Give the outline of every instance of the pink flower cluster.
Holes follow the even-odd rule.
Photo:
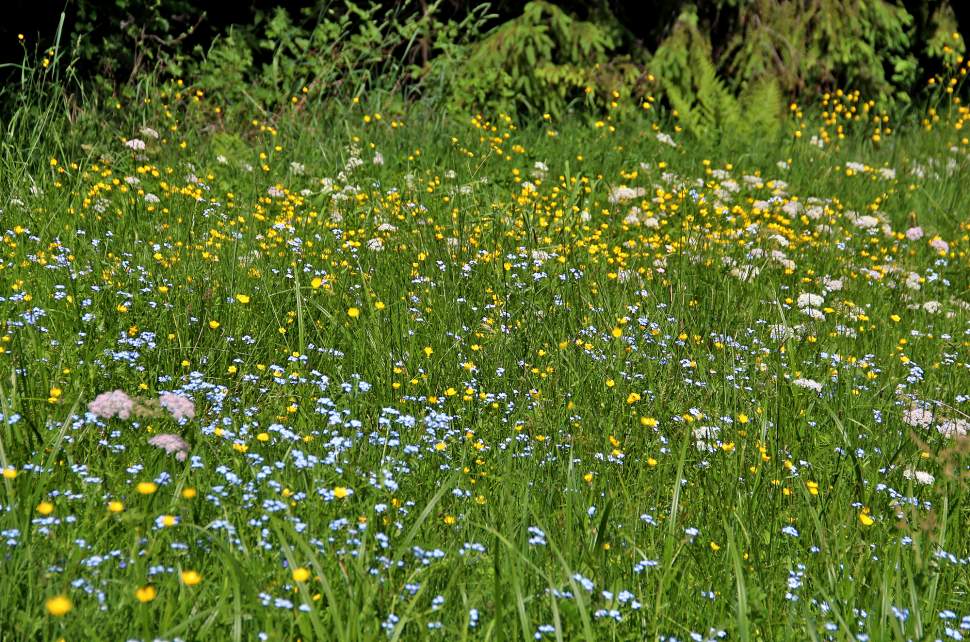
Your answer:
[[[131,416],[134,405],[134,401],[122,389],[100,394],[93,401],[88,404],[88,410],[94,415],[107,419],[117,417],[126,420]]]
[[[88,410],[96,416],[105,419],[117,417],[125,421],[131,417],[159,417],[159,406],[167,411],[177,421],[189,420],[195,418],[195,403],[190,399],[174,393],[167,392],[161,394],[157,401],[138,397],[134,398],[130,397],[122,390],[115,390],[110,392],[100,393],[88,406]]]
[[[170,454],[174,453],[179,461],[185,461],[189,451],[189,446],[187,442],[178,435],[173,434],[163,433],[155,436],[148,440],[149,444],[163,449]]]
[[[185,419],[192,419],[195,415],[195,404],[191,399],[172,393],[165,392],[161,394],[159,398],[160,405],[171,413],[174,418],[178,421]]]

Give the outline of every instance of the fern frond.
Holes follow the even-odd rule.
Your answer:
[[[777,81],[770,77],[765,77],[749,84],[744,90],[739,98],[739,104],[745,115],[740,133],[748,138],[756,137],[774,139],[780,131],[782,113],[784,108],[782,95]]]

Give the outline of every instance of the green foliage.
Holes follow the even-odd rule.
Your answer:
[[[657,2],[633,21],[624,3],[592,4],[581,17],[547,0],[532,0],[513,16],[509,4],[488,5],[451,0],[384,3],[360,0],[322,0],[305,9],[284,0],[267,10],[250,6],[247,24],[231,24],[232,12],[200,13],[189,0],[110,1],[72,0],[63,37],[85,80],[101,97],[139,99],[147,85],[174,78],[216,100],[226,118],[274,117],[290,106],[306,110],[367,94],[380,109],[399,109],[419,99],[432,109],[465,112],[559,115],[574,108],[595,116],[633,111],[655,100],[678,113],[687,130],[702,136],[746,136],[752,128],[774,135],[781,102],[833,88],[853,89],[884,103],[907,102],[927,79],[958,68],[965,49],[953,3],[948,0],[718,0],[712,3]],[[655,82],[648,70],[656,73],[663,92],[654,97]],[[4,95],[7,107],[16,102],[10,90]]]
[[[76,54],[82,62],[96,67],[103,76],[134,80],[138,74],[159,63],[177,74],[186,53],[181,45],[198,27],[206,15],[196,10],[196,4],[188,0],[113,0],[109,2],[76,1],[74,32],[76,39]]]
[[[782,110],[782,98],[778,83],[773,77],[766,76],[749,80],[737,98],[725,81],[719,76],[712,60],[710,41],[698,30],[696,13],[687,10],[679,18],[671,34],[658,49],[651,63],[652,70],[659,77],[663,92],[682,125],[689,131],[699,137],[713,139],[721,136],[741,142],[754,136],[773,138],[778,135]]]
[[[758,137],[767,140],[774,140],[779,135],[782,122],[781,118],[784,108],[784,101],[781,91],[777,82],[773,77],[767,76],[749,83],[742,91],[739,97],[740,111],[743,116],[737,123],[737,130],[742,140]]]
[[[803,19],[802,7],[796,2],[776,2],[772,0],[758,0],[739,12],[738,27],[729,38],[723,56],[723,69],[727,77],[741,82],[768,74],[774,76],[786,93],[791,93],[801,90],[806,82],[801,71],[807,63],[803,61],[807,56],[806,48],[797,45],[808,38],[808,24]]]
[[[932,59],[952,64],[963,50],[962,39],[953,37],[956,27],[951,8],[942,2],[930,14],[927,29],[918,31],[914,17],[903,6],[883,0],[829,0],[789,2],[777,0],[757,0],[739,7],[736,24],[717,63],[736,88],[754,78],[769,74],[777,79],[783,92],[792,95],[814,88],[850,87],[882,100],[907,100],[921,73],[920,59]]]
[[[928,37],[925,41],[924,52],[927,57],[938,61],[945,67],[959,67],[959,62],[966,52],[965,43],[958,30],[958,25],[954,15],[953,9],[948,3],[942,3],[930,18],[927,33]]]
[[[815,69],[816,82],[848,86],[879,95],[884,98],[893,94],[893,80],[900,86],[907,86],[915,80],[916,62],[910,51],[909,29],[912,24],[912,17],[905,9],[881,0],[823,0],[814,5],[814,11],[809,11],[804,19],[810,20],[809,42],[811,55],[806,62],[807,69]]]
[[[455,73],[465,61],[461,48],[465,42],[478,36],[486,15],[484,9],[472,11],[460,22],[438,18],[441,0],[415,12],[397,4],[387,9],[378,4],[364,5],[346,0],[340,4],[315,13],[312,9],[304,11],[302,21],[294,22],[289,13],[279,8],[248,28],[230,31],[227,36],[216,41],[205,54],[197,74],[190,74],[198,87],[229,107],[240,106],[268,111],[276,110],[288,102],[304,105],[309,102],[376,92],[390,98],[440,95],[444,74]]]
[[[216,40],[199,65],[196,83],[208,92],[223,99],[234,100],[245,91],[249,73],[253,66],[252,51],[234,31],[230,30],[225,36]]]
[[[611,95],[615,91],[629,96],[642,76],[640,67],[627,58],[615,55],[619,40],[615,25],[578,20],[554,5],[540,0],[535,0],[525,5],[522,15],[499,26],[470,48],[465,65],[467,72],[455,79],[451,103],[457,110],[486,109],[510,112],[525,111],[535,113],[561,114],[570,106],[584,101],[592,106],[598,97]]]
[[[943,3],[930,14],[928,25],[933,38],[924,43],[914,41],[915,19],[904,7],[882,0],[830,0],[787,2],[776,0],[756,0],[750,3],[721,3],[722,10],[732,17],[726,46],[716,49],[708,38],[709,27],[691,6],[681,13],[668,36],[657,49],[650,65],[661,84],[664,97],[688,130],[701,137],[725,136],[743,139],[754,134],[776,136],[784,99],[819,89],[851,87],[882,103],[908,102],[921,73],[920,58],[937,59],[946,64],[957,64],[964,45],[956,34],[951,8]]]

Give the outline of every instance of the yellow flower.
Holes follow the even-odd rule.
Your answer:
[[[617,327],[616,327],[612,329],[611,333],[614,338],[619,338],[622,336],[623,332],[621,328]]]
[[[318,289],[322,286],[323,282],[323,279],[319,277],[315,277],[311,280],[310,284],[313,289]]]
[[[122,502],[117,500],[113,500],[108,503],[107,508],[109,512],[115,513],[119,513],[124,510],[124,506]]]
[[[347,487],[338,486],[333,489],[333,494],[335,498],[340,499],[346,498],[349,494]]]
[[[360,310],[356,307],[350,307],[347,311],[348,316],[354,319],[358,318],[360,315]]]
[[[157,595],[157,589],[152,585],[146,585],[136,589],[134,594],[137,600],[141,603],[146,603],[155,599]]]
[[[148,495],[152,494],[157,491],[157,485],[153,482],[139,482],[136,487],[137,492],[144,495]]]
[[[640,400],[641,396],[635,392],[631,392],[628,396],[626,400],[627,404],[633,404]]]
[[[742,413],[740,413],[737,417],[737,421],[742,424],[744,424],[748,423],[749,419],[749,418],[746,414]]]
[[[72,602],[68,596],[62,594],[46,599],[46,609],[49,614],[55,617],[62,617],[71,611],[73,607]]]
[[[874,519],[866,512],[864,511],[859,514],[858,518],[860,523],[864,526],[868,527],[874,524]]]
[[[161,522],[164,527],[171,527],[177,524],[177,518],[172,515],[161,515]]]
[[[249,303],[251,299],[249,295],[243,294],[236,294],[235,297],[238,302],[242,304],[247,304]]]
[[[641,424],[646,427],[655,427],[658,425],[658,421],[652,417],[642,417],[640,421]]]
[[[12,467],[13,466],[8,466],[3,469],[3,477],[8,480],[12,480],[16,478],[18,474],[16,468]]]
[[[202,576],[197,571],[191,570],[182,571],[181,576],[181,581],[187,586],[194,586],[198,584],[202,581]]]
[[[426,356],[426,357],[430,357],[433,353],[433,349],[429,346],[428,346],[423,349],[423,351]]]
[[[208,323],[209,328],[214,330],[220,327],[220,323],[218,321],[214,320],[210,320]]]
[[[256,439],[261,442],[265,442],[269,441],[270,437],[269,433],[264,432],[260,432],[262,433],[257,434]]]
[[[49,515],[53,512],[54,508],[53,504],[47,501],[41,501],[36,508],[37,512],[45,516]]]
[[[386,306],[382,301],[379,301],[375,303],[375,309],[379,311],[384,310]]]
[[[293,569],[292,573],[292,577],[294,581],[302,583],[307,581],[311,576],[311,574],[309,570],[303,567],[298,567]]]
[[[197,494],[196,488],[192,487],[187,487],[182,490],[181,494],[182,498],[189,500],[195,498]]]

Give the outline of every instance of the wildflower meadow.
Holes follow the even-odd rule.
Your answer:
[[[363,91],[314,104],[310,84],[272,111],[226,104],[182,78],[159,76],[126,95],[52,93],[69,61],[52,50],[22,80],[20,106],[6,113],[0,183],[0,595],[0,640],[970,640],[970,112],[958,96],[970,64],[959,59],[910,107],[889,107],[855,89],[821,89],[784,103],[775,134],[693,131],[662,98],[604,94],[602,110],[563,113],[455,111]]]

